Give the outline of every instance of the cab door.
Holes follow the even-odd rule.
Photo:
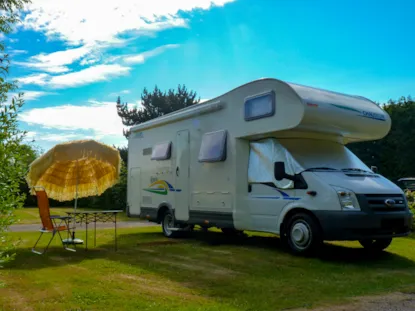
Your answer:
[[[272,184],[250,184],[250,191],[248,197],[252,230],[257,230],[261,231],[274,232],[278,231],[277,224],[278,218],[285,206],[294,200],[298,200],[295,195],[296,191],[293,189],[280,189]]]

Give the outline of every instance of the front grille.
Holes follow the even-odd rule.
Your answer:
[[[364,202],[360,202],[367,206],[371,211],[378,212],[391,212],[402,211],[406,209],[406,202],[402,194],[366,194],[362,197],[364,197]],[[386,204],[388,200],[392,203],[394,202],[394,204]]]

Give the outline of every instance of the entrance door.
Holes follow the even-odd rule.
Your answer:
[[[135,167],[137,168],[131,168],[130,171],[128,185],[128,206],[129,204],[128,211],[131,216],[132,215],[138,216],[140,214],[141,198],[141,189],[140,168]]]
[[[179,220],[185,221],[189,219],[189,190],[190,168],[190,136],[188,130],[184,130],[177,132],[176,136],[175,151],[176,155],[175,182],[174,189],[175,187],[175,207],[174,205],[176,219]]]

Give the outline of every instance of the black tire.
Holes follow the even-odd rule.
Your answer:
[[[221,230],[224,234],[232,236],[240,235],[244,232],[242,230],[238,230],[234,228],[221,228]]]
[[[365,250],[377,252],[380,252],[387,248],[391,243],[392,242],[392,238],[382,238],[384,239],[371,240],[373,239],[359,240],[359,242],[365,249]]]
[[[173,213],[169,210],[166,210],[163,214],[161,218],[161,223],[163,234],[165,237],[170,238],[174,238],[179,236],[179,232],[181,231],[173,231],[168,229],[171,228],[176,228],[174,225],[174,217]]]
[[[303,256],[314,254],[323,244],[322,233],[319,224],[315,221],[313,217],[305,213],[299,213],[292,216],[288,221],[287,225],[284,239],[289,247],[292,253],[296,255],[305,255]]]

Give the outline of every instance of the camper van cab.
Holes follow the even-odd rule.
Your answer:
[[[262,79],[245,84],[218,97],[132,127],[128,145],[128,215],[161,224],[164,236],[173,237],[196,226],[221,228],[225,234],[234,234],[244,230],[274,233],[282,238],[294,253],[304,254],[314,250],[325,240],[358,240],[362,246],[371,250],[384,250],[394,238],[408,235],[412,224],[412,215],[403,192],[398,186],[369,168],[346,147],[348,143],[381,139],[390,132],[391,122],[389,115],[373,102],[363,97],[347,95],[272,79]]]

